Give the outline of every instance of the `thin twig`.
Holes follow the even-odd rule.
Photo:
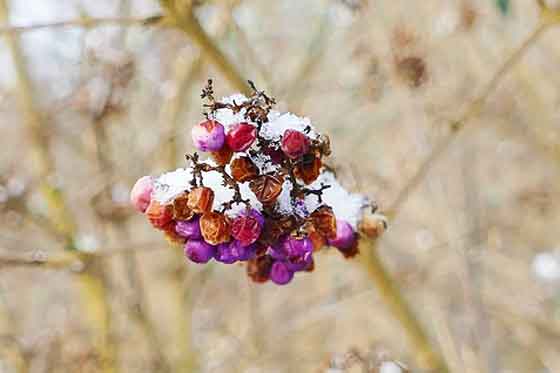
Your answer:
[[[413,348],[420,365],[438,373],[447,373],[449,370],[444,360],[438,352],[433,347],[427,334],[403,297],[400,291],[381,261],[378,255],[375,242],[364,238],[362,246],[360,249],[360,258],[372,281],[376,286],[383,301],[387,306],[393,315],[401,324],[406,335]]]
[[[478,97],[471,103],[464,114],[457,120],[450,123],[451,130],[434,148],[400,192],[393,203],[388,208],[387,213],[391,218],[395,218],[403,205],[425,177],[429,171],[447,150],[465,127],[468,121],[477,115],[488,98],[504,77],[519,60],[541,35],[552,24],[543,21],[539,25],[510,57],[505,62],[497,71]]]

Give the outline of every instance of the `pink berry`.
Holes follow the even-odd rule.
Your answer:
[[[281,148],[284,153],[287,157],[292,159],[296,159],[304,155],[309,151],[310,143],[309,138],[304,134],[298,131],[289,129],[284,132],[281,142]]]
[[[144,176],[137,180],[130,193],[130,200],[133,206],[140,212],[144,213],[148,207],[151,201],[151,195],[153,188],[153,178],[150,176]]]
[[[256,132],[256,127],[248,123],[243,122],[234,125],[227,134],[226,139],[227,144],[233,151],[238,152],[243,152],[249,148],[256,138],[257,130]]]
[[[214,120],[208,120],[194,126],[191,131],[193,143],[198,150],[206,152],[208,151],[212,152],[220,150],[223,146],[225,141],[225,131],[223,125]]]
[[[257,241],[262,231],[264,224],[264,217],[256,210],[252,209],[235,218],[232,223],[232,236],[243,246],[247,246]]]

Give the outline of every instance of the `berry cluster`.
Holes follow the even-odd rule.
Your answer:
[[[247,273],[256,282],[271,281],[280,285],[289,283],[296,272],[314,270],[313,254],[325,246],[335,246],[346,258],[358,254],[356,226],[367,201],[363,196],[349,194],[338,183],[333,174],[323,167],[323,158],[330,154],[329,138],[317,133],[307,119],[287,113],[282,114],[272,110],[275,101],[252,85],[253,93],[249,98],[237,95],[217,101],[214,97],[211,80],[201,94],[206,101],[206,120],[192,127],[192,141],[199,151],[209,153],[210,159],[202,161],[197,153],[186,156],[190,167],[165,174],[157,178],[146,176],[138,180],[131,192],[131,201],[138,210],[146,215],[152,225],[163,232],[172,241],[184,245],[185,256],[195,263],[206,263],[212,259],[224,263],[247,262]]]

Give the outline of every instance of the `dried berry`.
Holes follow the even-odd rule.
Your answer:
[[[151,195],[153,188],[153,178],[150,176],[144,176],[137,180],[131,191],[130,196],[130,200],[133,206],[140,212],[144,213],[148,207],[150,203],[151,199]]]
[[[215,245],[229,241],[231,233],[229,223],[225,215],[219,213],[213,212],[208,212],[201,216],[200,221],[200,227],[202,236],[206,242]]]
[[[271,175],[262,175],[251,181],[249,185],[250,188],[256,196],[259,201],[264,204],[269,205],[274,203],[282,191],[282,186],[284,181],[281,176]]]
[[[173,208],[173,218],[177,220],[187,220],[191,219],[194,215],[194,211],[188,206],[188,193],[185,192],[174,199],[172,204]]]
[[[334,239],[329,239],[328,241],[329,245],[333,246],[342,250],[350,248],[354,243],[357,237],[351,225],[345,220],[337,219],[336,222],[336,235]]]
[[[214,193],[212,189],[205,187],[199,187],[191,190],[188,196],[188,200],[187,205],[193,212],[201,214],[211,210],[214,199]]]
[[[276,261],[272,266],[270,272],[270,280],[276,284],[280,285],[284,285],[288,283],[292,280],[294,276],[294,271],[290,270],[287,264],[281,261]]]
[[[212,157],[219,166],[224,166],[228,164],[231,160],[233,153],[232,149],[226,144],[222,147],[222,148],[217,151],[211,152]]]
[[[263,229],[264,223],[264,218],[257,210],[253,209],[245,212],[233,220],[231,227],[231,234],[242,246],[247,246],[257,241]]]
[[[195,217],[187,221],[183,220],[177,221],[175,228],[176,232],[181,236],[187,239],[193,239],[198,240],[202,238],[199,221],[199,217]]]
[[[327,239],[336,239],[337,229],[336,218],[331,208],[327,206],[321,206],[312,213],[310,217],[311,221],[317,232]]]
[[[164,234],[166,238],[170,243],[175,244],[184,244],[186,240],[185,239],[185,238],[180,235],[176,232],[176,228],[177,222],[172,220],[171,222],[170,222],[163,228]]]
[[[163,230],[167,224],[171,222],[173,218],[173,209],[171,205],[164,205],[153,199],[145,212],[150,222],[155,228]]]
[[[196,148],[201,151],[217,151],[221,149],[225,142],[225,131],[223,125],[214,120],[207,120],[193,127],[191,133],[193,142]]]
[[[314,251],[317,251],[324,247],[327,243],[327,240],[317,231],[313,225],[309,225],[311,226],[307,228],[307,234],[312,243]]]
[[[274,261],[271,257],[267,255],[262,255],[248,261],[247,266],[247,273],[250,278],[254,281],[259,283],[263,283],[268,281],[270,274],[271,268]]]
[[[263,149],[263,153],[270,157],[272,164],[281,164],[282,162],[285,158],[284,153],[279,149],[278,149],[271,147],[266,147]]]
[[[258,176],[259,171],[255,164],[251,161],[249,157],[240,157],[233,160],[230,165],[231,171],[231,175],[235,181],[240,182],[250,181]]]
[[[309,184],[316,180],[320,174],[322,165],[321,159],[313,154],[306,154],[298,164],[294,170],[295,176],[306,184]]]
[[[232,126],[226,136],[226,143],[233,151],[238,152],[242,152],[248,149],[252,144],[256,138],[257,131],[256,127],[248,123],[242,122],[244,123],[239,123]]]
[[[309,150],[310,142],[308,137],[304,134],[296,130],[287,129],[284,133],[281,142],[281,148],[284,153],[288,158],[292,159],[296,159],[306,154]]]
[[[199,240],[188,240],[184,246],[184,250],[185,256],[195,263],[206,263],[212,259],[215,255],[216,248],[213,246],[203,241]]]

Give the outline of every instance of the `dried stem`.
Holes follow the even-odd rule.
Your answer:
[[[478,115],[484,104],[503,78],[519,61],[540,36],[552,25],[560,22],[560,17],[556,18],[554,23],[545,17],[543,11],[543,16],[539,25],[515,51],[496,72],[481,93],[469,106],[464,114],[458,119],[450,123],[451,131],[436,145],[431,153],[421,164],[416,172],[401,191],[395,200],[389,207],[387,213],[391,218],[395,218],[403,204],[425,177],[429,171],[447,150],[464,128],[469,120]]]
[[[404,298],[399,289],[379,258],[375,242],[364,237],[361,241],[360,253],[359,257],[368,273],[370,278],[377,288],[380,296],[392,314],[401,325],[416,355],[419,365],[434,372],[443,373],[450,372],[444,360],[431,344],[430,339]]]

